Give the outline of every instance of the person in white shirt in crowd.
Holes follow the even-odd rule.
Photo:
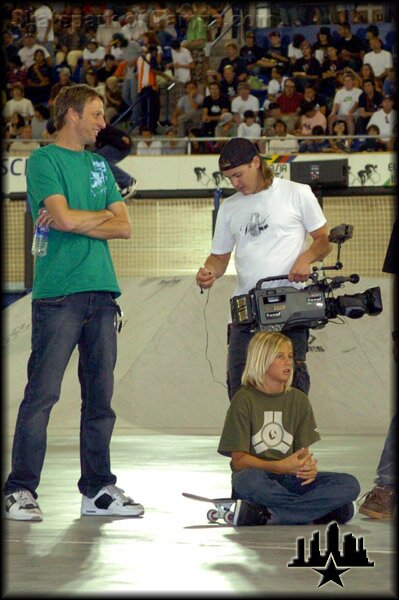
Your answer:
[[[50,54],[46,48],[42,45],[37,43],[35,34],[31,32],[27,31],[23,37],[23,47],[18,51],[18,55],[20,56],[23,66],[27,69],[34,64],[34,56],[35,52],[39,49],[43,51],[47,62],[51,67],[51,63],[52,63]]]
[[[299,148],[298,139],[292,134],[287,133],[287,125],[282,119],[277,119],[274,123],[273,129],[269,134],[276,136],[267,142],[267,153],[272,154],[283,155],[297,153]]]
[[[114,19],[114,15],[112,9],[105,9],[102,16],[104,22],[99,25],[96,34],[96,39],[99,45],[105,48],[106,52],[109,53],[111,48],[111,44],[114,33],[121,33],[121,25],[118,20]]]
[[[393,67],[393,58],[392,53],[382,48],[382,42],[380,38],[377,37],[370,40],[371,51],[365,54],[363,58],[363,64],[369,63],[373,69],[375,75],[382,82],[386,76],[389,69]]]
[[[247,82],[241,82],[238,86],[238,96],[232,100],[231,105],[231,111],[233,114],[236,122],[240,123],[244,121],[244,114],[246,110],[252,110],[257,118],[259,110],[259,101],[257,97],[251,94],[251,88]]]
[[[15,112],[19,113],[26,121],[30,121],[34,115],[34,108],[32,103],[29,99],[24,97],[24,87],[22,83],[16,81],[11,87],[11,99],[6,102],[3,109],[3,117],[6,122],[11,120],[11,115]]]
[[[132,10],[128,10],[125,15],[125,23],[122,27],[121,31],[128,41],[134,41],[138,42],[144,32],[148,31],[148,28],[145,22],[137,18],[137,13]]]
[[[15,156],[28,156],[35,150],[40,147],[39,143],[32,140],[32,128],[31,124],[27,124],[22,127],[21,134],[21,138],[14,141],[10,144],[8,151],[9,154]]]
[[[357,115],[358,104],[359,98],[362,93],[361,89],[355,86],[354,76],[348,72],[343,75],[343,87],[337,90],[333,102],[333,106],[330,114],[328,117],[328,132],[331,136],[333,125],[336,120],[342,120],[347,123],[348,133],[350,135],[354,134],[355,128],[355,118]]]
[[[239,124],[237,134],[238,137],[247,138],[251,139],[259,148],[259,140],[261,136],[261,128],[260,124],[256,122],[256,116],[253,110],[246,110],[244,113],[244,121]]]
[[[52,58],[54,58],[54,41],[53,18],[53,12],[49,5],[45,3],[39,2],[37,8],[33,11],[33,16],[36,26],[36,33],[37,41],[48,50]]]
[[[277,96],[282,93],[285,80],[288,78],[284,74],[285,70],[283,66],[277,65],[271,69],[271,78],[268,84],[268,97],[271,102],[274,102]]]
[[[162,142],[159,140],[154,140],[153,135],[150,128],[146,126],[142,126],[140,132],[142,139],[138,142],[137,147],[137,155],[144,156],[160,156],[162,153]]]
[[[291,66],[299,59],[303,58],[303,54],[300,47],[302,42],[305,41],[305,37],[301,33],[297,33],[293,35],[292,42],[288,46],[287,53]]]
[[[110,50],[110,54],[114,57],[118,64],[123,61],[124,54],[123,49],[128,46],[129,42],[122,33],[115,33],[110,45],[111,49]]]
[[[81,75],[81,80],[84,81],[84,77],[86,72],[90,69],[97,69],[101,68],[104,64],[104,58],[106,53],[104,47],[99,45],[95,38],[91,38],[87,43],[83,51],[83,67]]]
[[[388,149],[393,148],[393,139],[390,138],[396,134],[397,114],[397,110],[394,109],[394,97],[386,95],[383,99],[381,104],[381,108],[375,112],[373,114],[368,122],[368,128],[373,125],[378,126],[380,133],[380,139],[387,144]]]
[[[191,52],[186,48],[181,46],[181,42],[179,40],[175,40],[170,43],[171,48],[172,62],[167,64],[165,68],[173,69],[174,75],[174,79],[177,84],[183,84],[183,89],[185,83],[191,80],[191,72],[195,66]]]
[[[194,70],[195,66],[191,52],[186,48],[182,46],[180,40],[173,40],[170,44],[172,61],[165,65],[165,69],[172,69],[173,73],[173,78],[175,85],[168,91],[169,105],[169,110],[171,114],[173,114],[177,106],[179,99],[184,95],[186,83],[191,80],[191,72]]]

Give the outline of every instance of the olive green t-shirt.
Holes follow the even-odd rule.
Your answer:
[[[65,196],[70,209],[99,211],[106,208],[111,204],[122,200],[109,165],[103,157],[88,151],[74,151],[50,144],[34,151],[28,160],[27,167],[27,192],[34,222],[37,217],[39,209],[44,206],[43,202],[49,195],[58,194]],[[109,291],[119,296],[120,290],[116,277],[107,241],[69,232],[58,231],[50,228],[47,255],[35,258],[35,271],[32,298],[46,298],[88,291]]]
[[[236,393],[227,412],[218,450],[221,455],[230,456],[232,452],[245,452],[264,460],[280,460],[292,454],[302,447],[307,447],[320,439],[320,437],[308,397],[300,390],[292,388],[286,392],[278,394],[267,394],[252,386],[242,386]]]

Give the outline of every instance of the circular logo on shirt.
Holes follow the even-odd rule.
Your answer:
[[[272,447],[279,445],[283,439],[284,432],[280,424],[276,423],[275,421],[264,426],[261,433],[261,437],[267,446]]]

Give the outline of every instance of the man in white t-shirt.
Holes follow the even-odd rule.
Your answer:
[[[41,49],[44,53],[47,62],[51,65],[51,60],[50,55],[48,51],[45,47],[41,45],[36,42],[36,37],[34,33],[28,31],[23,37],[23,46],[18,52],[24,67],[27,69],[34,64],[34,55],[37,49]]]
[[[274,123],[271,135],[274,136],[268,143],[267,148],[267,154],[276,154],[281,155],[297,153],[299,148],[298,139],[295,135],[289,134],[287,132],[287,124],[281,119],[277,119]]]
[[[173,69],[175,83],[185,83],[191,80],[191,72],[194,68],[194,61],[191,52],[186,48],[181,46],[181,42],[178,40],[173,40],[170,45],[171,47],[172,62],[167,64],[166,67]]]
[[[338,90],[335,95],[331,112],[328,118],[328,129],[329,135],[333,135],[333,125],[336,120],[342,120],[347,123],[348,133],[350,135],[354,134],[355,126],[355,120],[359,103],[359,98],[362,93],[361,89],[355,86],[355,79],[351,72],[347,72],[343,77],[343,87]]]
[[[238,123],[242,123],[244,120],[244,113],[248,110],[252,110],[257,118],[259,110],[259,99],[250,93],[251,89],[247,82],[242,82],[238,84],[237,90],[239,95],[232,100],[231,105],[231,112],[233,113],[235,121]]]
[[[368,129],[372,124],[379,128],[380,135],[379,136],[381,140],[388,143],[389,150],[393,145],[393,138],[395,135],[395,129],[397,122],[397,111],[393,109],[394,103],[394,98],[387,95],[382,100],[380,109],[373,113],[367,125]]]
[[[24,85],[20,82],[15,82],[11,87],[11,94],[12,98],[5,103],[3,110],[3,118],[7,121],[11,120],[13,113],[16,112],[20,114],[25,120],[25,122],[31,121],[34,116],[34,108],[30,99],[24,97]]]
[[[365,54],[363,58],[363,64],[370,64],[374,72],[375,76],[384,79],[387,74],[388,70],[393,67],[393,58],[392,53],[382,48],[382,42],[380,38],[376,37],[370,40],[371,51]]]
[[[133,41],[138,42],[144,32],[148,31],[148,27],[142,20],[138,20],[136,13],[132,10],[128,10],[125,15],[125,19],[126,21],[122,28],[121,32],[129,41]]]
[[[255,145],[249,139],[235,138],[225,144],[219,158],[219,168],[236,189],[236,193],[224,200],[218,212],[211,252],[196,276],[196,283],[202,288],[209,288],[225,273],[234,249],[237,275],[237,286],[233,295],[247,294],[261,279],[288,274],[287,279],[265,282],[266,287],[292,286],[301,288],[312,272],[311,264],[329,255],[330,249],[326,219],[316,198],[309,186],[276,177],[260,155]],[[229,327],[228,372],[227,377],[230,400],[241,384],[241,377],[244,366],[247,346],[253,334],[250,325],[231,323]],[[301,326],[294,326],[283,331],[293,341],[295,369],[293,385],[308,394],[310,382],[305,360],[308,347],[309,328]],[[305,251],[307,234],[314,239]]]
[[[44,44],[50,42],[54,42],[53,19],[52,10],[47,4],[41,3],[36,9],[33,14],[36,26],[36,37],[39,42]]]

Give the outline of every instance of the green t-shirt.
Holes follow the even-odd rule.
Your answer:
[[[103,157],[88,151],[74,151],[51,144],[34,151],[27,162],[27,192],[34,222],[37,217],[39,209],[44,206],[44,200],[50,195],[59,194],[65,197],[71,209],[99,211],[106,208],[111,204],[122,200],[109,166]],[[84,235],[50,229],[47,255],[35,259],[35,271],[32,298],[46,298],[88,291],[111,291],[118,297],[121,293],[117,281],[107,241],[93,238]]]
[[[261,459],[272,460],[280,460],[292,454],[302,447],[307,447],[320,439],[320,437],[308,397],[301,391],[295,388],[283,393],[271,395],[263,392],[252,386],[242,386],[236,393],[227,412],[218,450],[221,455],[230,456],[232,452],[245,452]]]
[[[203,39],[205,44],[207,37],[207,28],[204,20],[200,15],[194,16],[189,20],[187,31],[187,41],[190,42],[198,40]]]

